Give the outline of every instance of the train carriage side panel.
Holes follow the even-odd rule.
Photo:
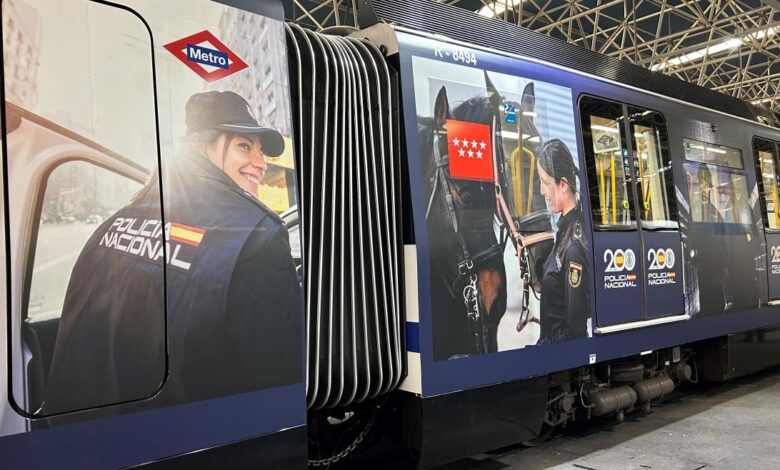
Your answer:
[[[455,40],[445,40],[398,27],[401,78],[417,249],[422,396],[429,396],[543,374],[778,323],[776,309],[767,306],[765,244],[751,144],[752,134],[758,129],[778,135],[767,127],[579,73],[536,60],[493,53]],[[587,337],[548,344],[537,344],[540,333],[528,333],[540,325],[530,322],[517,332],[523,300],[512,306],[512,291],[496,334],[497,352],[486,343],[482,353],[472,343],[475,331],[469,327],[462,284],[435,289],[436,281],[446,277],[446,263],[457,265],[462,259],[462,241],[440,227],[437,235],[431,235],[431,215],[438,209],[444,221],[435,222],[451,231],[453,219],[464,233],[475,230],[487,235],[486,218],[476,210],[464,217],[457,204],[458,191],[469,193],[471,181],[490,181],[491,176],[480,180],[480,167],[468,167],[453,174],[452,166],[464,139],[454,134],[463,133],[471,151],[472,140],[479,145],[483,137],[498,142],[487,121],[464,108],[491,95],[493,85],[501,97],[496,118],[503,128],[493,127],[506,143],[513,137],[525,138],[528,149],[556,138],[565,142],[576,159],[582,186],[579,197],[585,214],[583,236],[592,251],[594,246],[590,215],[598,205],[598,189],[585,171],[588,165],[578,100],[585,95],[658,114],[663,121],[658,128],[665,130],[665,158],[674,177],[667,191],[674,209],[675,223],[658,231],[654,226],[645,230],[645,252],[633,252],[636,271],[657,266],[661,260],[680,291],[684,285],[685,305],[679,301],[662,308],[650,288],[635,322],[611,324],[619,328],[596,330],[599,311],[594,308]],[[714,202],[723,223],[708,221],[694,205],[702,201],[696,173],[701,166],[709,170]],[[536,106],[533,123],[524,123],[528,136],[516,130],[522,117],[524,92],[528,82],[534,82]],[[606,251],[622,249],[624,270],[626,249],[617,243],[591,252],[589,262],[596,267]],[[445,173],[426,172],[426,161],[447,156],[450,167]],[[605,282],[604,272],[591,274],[591,302],[595,302]],[[538,191],[538,173],[529,179],[530,165],[522,166],[524,191]],[[554,107],[556,86],[568,90],[567,112]],[[503,265],[509,283],[518,261],[509,247]],[[506,167],[505,185],[512,183],[512,148],[504,148]],[[655,246],[652,241],[665,233],[673,233],[669,247]],[[566,282],[578,286],[579,267],[570,265]],[[454,212],[436,198],[449,192],[455,200]],[[454,294],[461,302],[448,308],[442,296]],[[722,298],[717,309],[702,304],[702,299]],[[521,205],[516,191],[508,197],[513,211]],[[539,305],[532,291],[529,309],[538,315]],[[691,154],[690,145],[703,147],[702,157]],[[498,225],[492,226],[497,240],[503,235]],[[486,199],[484,208],[495,207],[495,200]],[[626,174],[640,171],[626,163]],[[538,131],[539,142],[526,141]],[[436,178],[447,177],[448,189]],[[628,157],[628,144],[619,156]],[[548,258],[551,264],[564,260]],[[446,345],[437,353],[437,343]],[[723,248],[717,255],[708,251]],[[527,222],[516,216],[515,223]],[[517,296],[523,285],[515,286]]]
[[[278,2],[207,1],[135,2],[3,0],[4,95],[3,122],[4,237],[3,402],[0,409],[0,451],[7,466],[30,468],[61,466],[84,468],[126,467],[208,449],[186,459],[192,464],[216,458],[224,445],[243,441],[233,463],[246,459],[286,466],[302,466],[306,453],[302,301],[290,245],[286,227],[277,213],[295,209],[297,195],[282,5]]]

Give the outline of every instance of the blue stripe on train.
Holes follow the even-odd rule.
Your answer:
[[[420,353],[419,338],[419,323],[415,322],[410,322],[406,321],[406,327],[407,351]]]

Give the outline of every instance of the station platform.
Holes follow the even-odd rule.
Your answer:
[[[627,414],[625,422],[619,423],[612,418],[588,423],[558,432],[549,439],[535,447],[517,446],[498,450],[442,466],[436,470],[487,470],[510,469],[535,470],[547,469],[610,470],[677,470],[776,469],[780,443],[780,368],[775,368],[723,384],[698,384],[695,389],[674,394],[648,414],[639,411]]]

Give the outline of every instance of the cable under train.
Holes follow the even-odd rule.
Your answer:
[[[282,2],[206,1],[3,0],[3,301],[0,425],[0,453],[5,468],[228,467],[232,468],[361,466],[377,461],[377,442],[393,442],[408,466],[426,468],[544,435],[570,422],[649,409],[684,382],[731,379],[780,363],[780,182],[780,116],[766,109],[499,21],[435,1],[363,0],[355,13],[361,27],[311,31],[284,21]]]

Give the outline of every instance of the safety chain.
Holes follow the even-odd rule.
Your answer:
[[[313,460],[310,459],[307,461],[309,466],[320,467],[327,467],[345,458],[353,452],[358,447],[368,434],[375,423],[376,420],[380,414],[384,404],[384,401],[377,405],[373,414],[363,430],[361,432],[349,446],[340,452],[328,458]]]

